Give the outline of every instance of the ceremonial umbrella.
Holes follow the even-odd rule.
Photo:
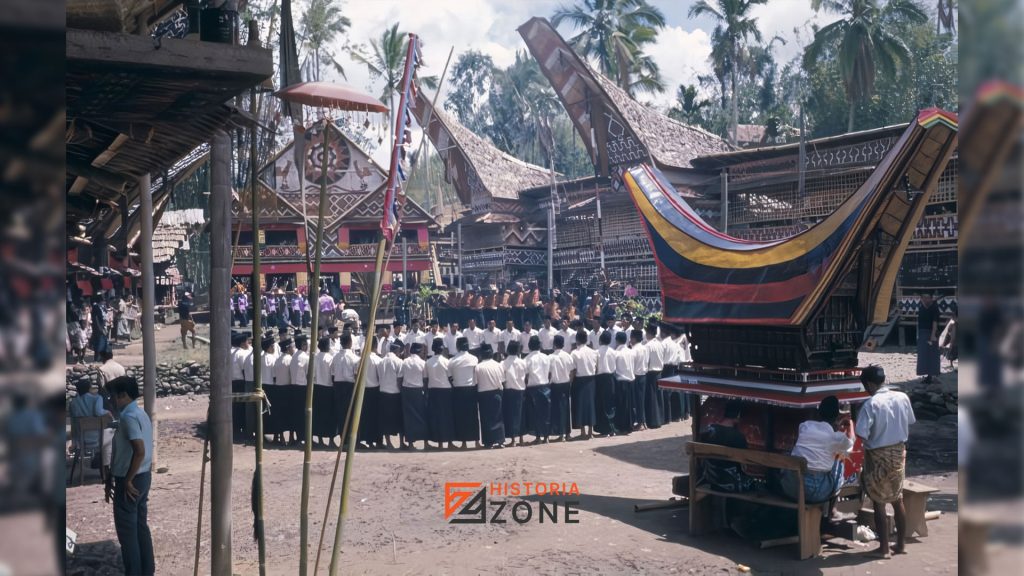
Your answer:
[[[388,108],[376,98],[362,91],[347,85],[327,82],[302,82],[284,88],[275,93],[276,97],[293,102],[311,106],[353,111],[376,112],[387,112]]]

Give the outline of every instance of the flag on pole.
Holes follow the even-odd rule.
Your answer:
[[[409,34],[404,72],[401,85],[399,104],[395,117],[395,136],[385,194],[381,230],[388,242],[393,243],[401,227],[400,215],[405,199],[404,183],[406,179],[406,171],[403,166],[409,156],[408,151],[412,140],[411,129],[412,119],[411,106],[416,93],[416,71],[422,60],[421,44],[417,35]]]

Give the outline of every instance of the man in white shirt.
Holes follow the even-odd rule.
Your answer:
[[[308,351],[308,337],[300,333],[295,339],[295,345],[296,351],[293,355],[290,366],[291,388],[291,396],[293,401],[288,408],[289,412],[287,419],[294,443],[298,438],[298,441],[306,441],[305,434],[305,408],[307,400],[308,366],[310,361]]]
[[[403,448],[416,450],[415,442],[423,440],[426,449],[429,435],[429,427],[427,417],[427,398],[425,388],[426,373],[425,352],[421,343],[417,342],[410,345],[410,354],[403,362],[400,382],[401,386],[402,408]]]
[[[588,344],[592,349],[597,350],[600,346],[600,336],[606,330],[595,320],[591,320],[592,328],[588,336]]]
[[[501,334],[501,330],[497,329],[495,320],[491,319],[488,323],[487,327],[483,332],[483,343],[490,346],[496,358],[500,353],[499,338]]]
[[[573,358],[564,350],[565,341],[563,336],[556,334],[553,338],[554,351],[550,356],[551,402],[551,431],[558,441],[566,441],[571,433],[570,410],[571,374],[575,367]]]
[[[479,358],[480,356],[480,347],[483,342],[484,331],[477,326],[475,319],[471,318],[468,321],[468,325],[463,334],[467,339],[470,353]]]
[[[657,335],[658,330],[657,325],[652,322],[645,327],[646,338],[643,343],[647,351],[647,370],[645,376],[645,384],[646,388],[645,401],[646,423],[649,428],[656,428],[668,423],[668,404],[664,401],[667,394],[659,389],[658,382],[661,378],[664,368],[664,349]]]
[[[515,446],[523,443],[522,417],[523,404],[526,387],[526,364],[519,354],[519,341],[515,339],[509,339],[507,347],[508,353],[501,363],[505,378],[502,399],[504,432],[511,441],[510,446]]]
[[[276,342],[272,336],[267,336],[261,341],[260,368],[260,378],[261,388],[269,398],[276,388],[274,381],[274,368],[276,363],[277,357],[274,353]],[[269,418],[265,418],[263,433],[266,434],[270,433],[268,429]],[[257,405],[253,405],[254,412],[253,417],[255,418],[255,410]],[[252,428],[255,432],[255,419]]]
[[[655,423],[659,418],[647,409],[652,400],[648,395],[646,375],[648,370],[649,352],[643,341],[643,333],[639,330],[629,330],[630,349],[633,359],[633,370],[634,376],[631,399],[632,403],[632,422],[633,430],[644,430],[649,427],[653,428],[661,426]]]
[[[474,377],[477,384],[477,396],[480,416],[481,438],[483,446],[491,448],[503,448],[505,437],[502,404],[502,394],[505,375],[502,366],[493,359],[493,350],[489,344],[481,344],[480,355],[481,360],[475,368]]]
[[[616,419],[616,387],[615,376],[617,351],[611,346],[612,334],[608,329],[601,333],[597,350],[598,356],[598,366],[595,381],[595,400],[596,420],[594,428],[595,432],[604,436],[614,435],[616,431],[615,423]]]
[[[252,342],[251,333],[246,332],[236,336],[234,352],[232,358],[232,393],[244,393],[251,387],[252,379]],[[246,429],[246,403],[232,402],[233,428],[236,435],[244,434]]]
[[[518,349],[521,350],[520,333],[518,329],[516,329],[512,320],[508,320],[506,323],[506,328],[499,334],[499,353],[503,356],[507,356],[509,343],[513,341],[519,343]]]
[[[332,382],[334,390],[336,415],[338,420],[339,431],[343,445],[349,441],[346,427],[352,419],[349,415],[349,406],[352,402],[355,386],[355,382],[360,361],[359,357],[352,349],[353,345],[351,333],[343,332],[339,340],[341,352],[335,355],[332,361]]]
[[[577,331],[570,327],[569,321],[563,318],[560,322],[557,334],[563,337],[567,353],[573,349],[576,342],[575,335]]]
[[[379,425],[380,395],[380,385],[383,359],[377,353],[378,344],[376,336],[369,336],[371,340],[370,354],[367,359],[368,363],[365,370],[364,394],[358,433],[358,439],[361,445],[368,448],[380,448],[382,441]]]
[[[425,349],[429,350],[426,346],[426,338],[427,334],[421,328],[421,322],[417,317],[411,321],[411,329],[403,340],[409,349],[411,345],[417,343],[423,345]]]
[[[615,394],[616,412],[615,425],[617,433],[629,434],[632,430],[635,378],[635,363],[634,354],[627,344],[627,334],[623,330],[615,333],[616,350],[615,361]]]
[[[795,445],[790,454],[807,460],[807,470],[803,476],[805,501],[809,503],[825,502],[837,497],[844,477],[844,460],[854,446],[854,430],[851,422],[847,419],[840,421],[840,411],[839,402],[836,396],[828,396],[819,404],[817,420],[808,420],[801,423]],[[779,477],[781,490],[794,501],[798,500],[799,491],[798,476],[794,470],[782,470]]]
[[[424,345],[428,352],[428,357],[432,357],[438,352],[435,352],[433,342],[435,338],[443,341],[443,333],[439,327],[439,323],[437,319],[430,319],[429,328],[424,337]],[[442,348],[442,354],[443,352],[443,346]]]
[[[670,324],[663,324],[659,332],[659,339],[662,346],[663,369],[662,374],[663,378],[668,378],[674,376],[678,373],[678,366],[681,352],[677,343],[673,337],[675,330]],[[663,418],[673,422],[680,421],[682,414],[683,397],[680,392],[666,389],[662,391],[663,395]]]
[[[535,436],[534,444],[547,443],[550,430],[551,402],[550,372],[551,366],[550,356],[540,352],[540,338],[534,334],[529,340],[530,353],[526,356],[527,375],[526,408],[527,420],[530,430]]]
[[[267,396],[271,406],[267,424],[268,432],[274,436],[273,441],[279,444],[285,444],[284,434],[292,429],[289,420],[291,416],[293,400],[290,368],[294,351],[292,338],[285,337],[278,343],[281,349],[281,354],[277,357],[273,368],[274,388],[267,391]],[[291,439],[294,443],[298,439],[293,435]]]
[[[403,362],[397,355],[405,347],[400,343],[395,341],[381,363],[380,384],[380,393],[379,428],[384,438],[385,444],[388,449],[396,448],[391,441],[391,435],[398,435],[400,442],[403,431],[402,424],[402,410],[401,391],[399,381],[402,372]]]
[[[325,446],[334,447],[334,437],[337,433],[338,426],[331,368],[334,355],[330,351],[330,337],[321,337],[318,342],[318,351],[313,357],[314,373],[313,436],[318,438],[320,443]]]
[[[862,371],[861,381],[865,389],[871,396],[862,406],[858,414],[856,425],[856,435],[862,439],[865,455],[862,473],[862,483],[867,494],[873,502],[876,526],[886,526],[886,504],[892,502],[898,539],[892,550],[898,554],[905,553],[906,525],[906,514],[902,496],[902,486],[905,479],[906,444],[909,433],[909,426],[916,421],[910,401],[906,394],[886,387],[884,370],[878,366],[869,366]],[[879,554],[886,558],[890,554],[888,536],[885,530],[879,530]]]
[[[541,351],[546,354],[551,354],[554,350],[554,338],[558,331],[552,326],[551,317],[545,317],[543,321],[543,327],[537,332],[541,345]]]
[[[340,338],[337,326],[332,324],[327,329],[330,340],[330,346],[329,350],[332,355],[339,354],[342,348],[340,341]]]
[[[446,447],[453,450],[455,436],[452,389],[449,371],[449,361],[444,354],[444,345],[443,340],[439,337],[432,340],[433,354],[426,362],[425,367],[428,388],[427,395],[429,414],[429,430],[430,440],[436,443],[438,448]]]
[[[539,340],[539,335],[537,330],[532,328],[532,323],[529,321],[524,321],[524,327],[519,336],[521,348],[523,352],[528,354],[529,349],[529,343],[532,337],[537,336]]]
[[[593,427],[596,421],[595,402],[595,381],[598,364],[598,352],[587,345],[589,335],[582,329],[576,332],[576,347],[571,354],[573,362],[573,375],[571,389],[571,405],[573,426],[580,429],[581,435],[586,439],[591,439],[593,434]]]
[[[468,352],[468,340],[464,337],[459,337],[456,341],[457,354],[450,359],[448,366],[453,386],[453,402],[455,421],[455,439],[461,443],[461,449],[467,449],[467,442],[472,441],[475,445],[479,444],[479,422],[477,402],[477,389],[475,379],[475,369],[479,360]]]
[[[449,357],[453,357],[458,354],[457,344],[457,340],[462,337],[462,333],[459,329],[459,324],[455,322],[450,323],[449,328],[444,334],[443,339]]]

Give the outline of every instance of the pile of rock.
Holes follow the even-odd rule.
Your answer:
[[[913,406],[915,417],[919,420],[937,420],[948,415],[957,415],[958,398],[956,374],[945,374],[942,381],[935,381],[929,384],[919,383],[907,391]]]
[[[157,367],[157,396],[182,395],[197,393],[209,393],[209,367],[203,363],[192,361],[172,364],[166,363],[160,363]],[[68,366],[66,372],[67,397],[76,397],[79,384],[87,382],[99,384],[100,380],[97,364]],[[141,388],[143,379],[143,367],[128,367],[127,374],[136,378]]]

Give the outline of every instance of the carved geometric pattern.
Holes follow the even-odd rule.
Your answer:
[[[605,111],[607,140],[606,145],[609,166],[614,166],[624,164],[633,164],[643,161],[647,156],[645,148],[625,129],[624,124],[610,113]]]

